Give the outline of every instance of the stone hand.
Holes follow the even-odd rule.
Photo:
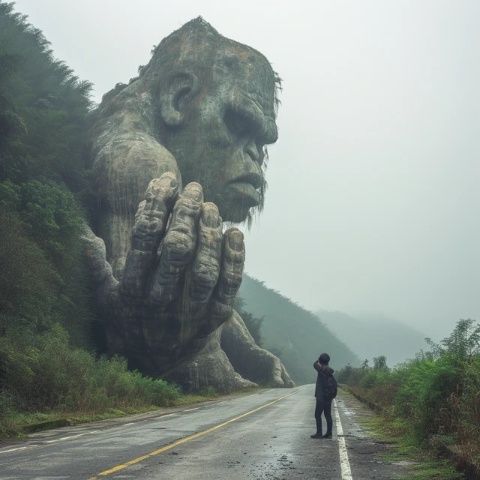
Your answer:
[[[129,250],[121,279],[117,282],[105,258],[105,248],[102,241],[91,234],[85,236],[90,247],[86,249],[101,286],[102,303],[107,310],[110,327],[117,330],[118,344],[114,347],[115,351],[122,350],[130,358],[144,355],[145,349],[157,352],[158,361],[171,363],[185,353],[195,339],[207,336],[231,316],[235,297],[241,282],[245,255],[244,250],[243,235],[237,228],[232,228],[223,233],[223,223],[215,204],[203,201],[202,187],[193,181],[179,194],[177,181],[174,174],[166,173],[159,178],[151,181],[136,214]]]

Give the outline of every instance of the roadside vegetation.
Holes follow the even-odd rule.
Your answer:
[[[17,354],[11,350],[15,345],[2,338],[1,352],[8,355],[7,369],[4,373],[3,382],[4,387],[0,397],[0,436],[6,436],[18,433],[30,425],[66,417],[74,417],[85,420],[145,411],[156,407],[176,405],[183,399],[179,389],[163,380],[144,377],[138,372],[128,370],[126,360],[119,358],[98,358],[92,353],[70,346],[66,330],[57,328],[36,339],[35,345]]]
[[[372,367],[366,360],[359,369],[348,366],[339,372],[338,379],[340,383],[346,384],[352,393],[383,414],[382,428],[385,432],[399,440],[404,453],[413,453],[421,450],[454,458],[461,468],[471,465],[473,469],[480,467],[480,361],[480,326],[476,321],[468,319],[459,321],[452,333],[438,344],[427,339],[428,349],[418,353],[416,358],[392,369],[387,366],[386,358],[382,356],[373,359]],[[437,476],[423,477],[419,474],[418,478],[456,478]]]

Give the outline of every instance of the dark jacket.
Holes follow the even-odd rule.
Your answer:
[[[324,365],[320,365],[317,360],[313,365],[315,369],[318,372],[317,377],[315,392],[315,398],[324,400],[324,394],[326,382],[328,377],[333,375],[334,370],[328,366]]]

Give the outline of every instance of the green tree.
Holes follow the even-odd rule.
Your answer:
[[[385,356],[379,356],[373,358],[373,369],[376,370],[388,370],[388,368]]]
[[[88,110],[90,106],[89,93],[91,86],[89,82],[80,81],[64,63],[54,59],[49,44],[41,32],[28,23],[25,16],[13,11],[13,3],[0,2],[0,171],[0,179],[9,179],[18,182],[34,178],[48,178],[65,182],[75,189],[79,189],[83,184],[85,162],[84,151],[84,140]]]

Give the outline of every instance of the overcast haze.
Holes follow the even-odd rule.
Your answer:
[[[276,145],[271,147],[267,176],[269,184],[264,211],[247,234],[247,272],[310,309],[340,310],[350,313],[381,313],[417,327],[435,339],[448,333],[458,318],[480,318],[480,231],[479,224],[480,188],[480,2],[475,0],[347,1],[191,1],[18,0],[15,8],[29,15],[30,22],[43,31],[58,58],[65,60],[80,78],[93,81],[95,101],[118,82],[126,82],[136,74],[138,65],[148,63],[152,46],[193,17],[201,15],[224,35],[264,52],[284,81],[278,121],[280,136]]]

